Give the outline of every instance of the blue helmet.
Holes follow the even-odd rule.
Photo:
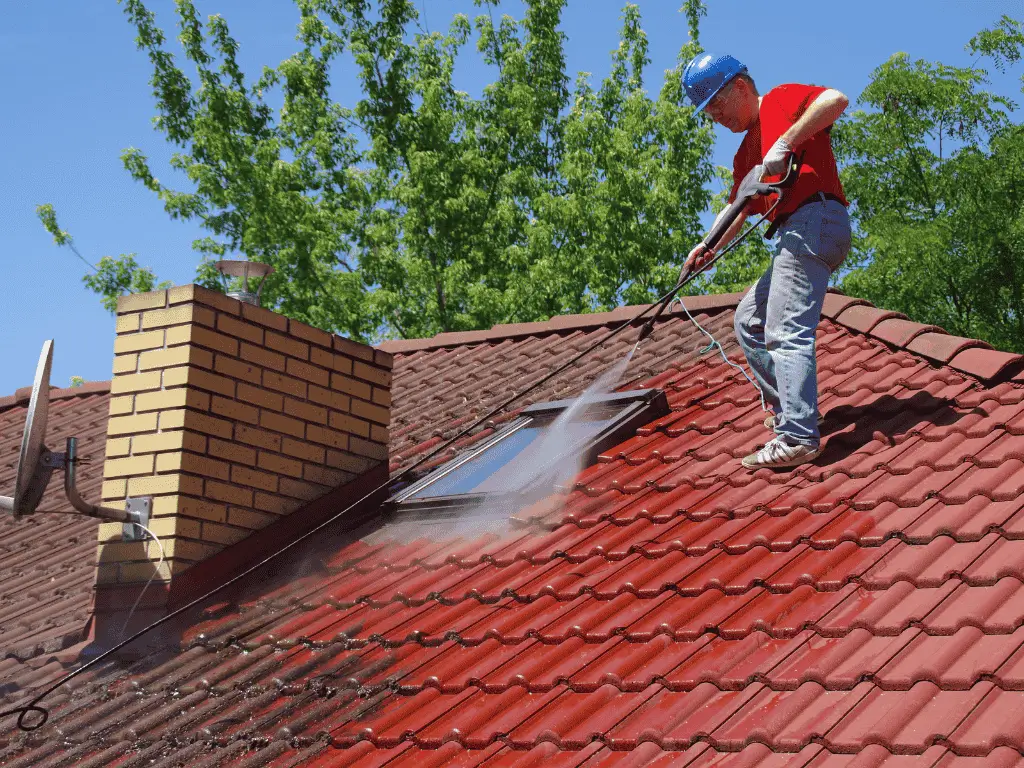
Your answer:
[[[704,53],[691,60],[684,70],[683,82],[688,98],[695,104],[698,111],[703,110],[717,93],[736,76],[747,71],[747,67],[730,55],[716,55]]]

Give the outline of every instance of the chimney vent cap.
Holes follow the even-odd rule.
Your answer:
[[[265,281],[265,277],[275,271],[271,265],[258,262],[252,262],[245,260],[218,260],[215,265],[218,271],[225,277],[242,278],[242,289],[237,291],[229,291],[227,295],[240,301],[256,306],[260,306],[260,294]],[[250,278],[255,279],[261,279],[259,287],[255,291],[251,290],[249,282]]]

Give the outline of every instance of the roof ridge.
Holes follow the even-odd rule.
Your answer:
[[[400,354],[477,343],[498,341],[533,335],[588,329],[622,323],[635,317],[654,305],[626,305],[604,312],[555,315],[544,321],[493,325],[490,329],[456,332],[444,332],[427,339],[401,339],[387,340],[377,345],[377,349],[396,354]],[[710,312],[734,307],[747,291],[730,293],[681,297],[687,310],[691,312]],[[671,317],[684,313],[682,309],[671,309],[664,314]]]
[[[110,393],[110,381],[91,381],[76,387],[60,388],[50,388],[50,402],[60,400],[99,394]],[[17,389],[13,395],[0,397],[0,412],[21,405],[27,405],[31,398],[32,386],[25,386]]]
[[[1014,374],[1013,380],[1024,381],[1024,355],[994,349],[991,344],[978,339],[952,335],[940,327],[911,320],[904,314],[877,307],[866,299],[848,296],[837,289],[830,288],[823,305],[822,315],[850,329],[883,341],[895,348],[903,349],[940,365],[944,365],[987,382],[1007,374]]]

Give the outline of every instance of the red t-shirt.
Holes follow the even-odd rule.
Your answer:
[[[758,121],[747,131],[734,158],[734,184],[728,201],[733,203],[740,182],[755,165],[759,164],[778,138],[790,128],[803,114],[809,105],[826,89],[822,87],[797,84],[785,84],[772,89],[761,100]],[[803,160],[797,180],[784,193],[784,202],[768,217],[771,221],[790,213],[809,197],[819,191],[837,196],[848,206],[839,177],[828,131],[824,129],[793,149],[798,159],[803,152]],[[763,215],[775,201],[776,195],[752,198],[749,209]],[[781,177],[768,177],[775,180]]]

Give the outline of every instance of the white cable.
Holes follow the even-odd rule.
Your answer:
[[[165,551],[159,538],[149,529],[140,523],[131,523],[141,529],[155,541],[160,551],[160,559],[153,574],[150,577],[141,591],[130,611],[124,625],[119,636],[123,638],[130,621],[144,594],[160,571],[160,568],[165,560]]]
[[[729,360],[721,345],[710,332],[700,325],[690,312],[681,297],[677,295],[672,302],[678,302],[689,319],[697,329],[707,336],[710,341],[709,347],[706,349],[716,348],[726,364],[739,371],[743,376],[757,391],[759,395],[762,409],[764,411],[768,411],[763,392],[757,382],[745,371],[743,367]]]

